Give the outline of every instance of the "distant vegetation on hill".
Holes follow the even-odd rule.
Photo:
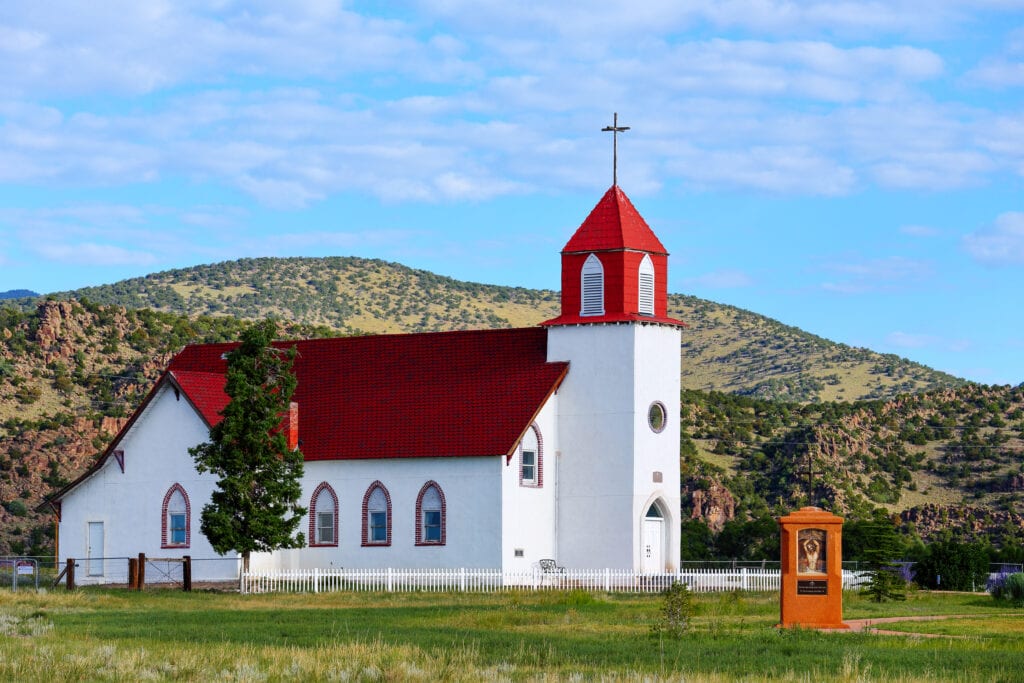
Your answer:
[[[85,298],[96,303],[190,315],[223,315],[254,320],[271,314],[293,322],[332,327],[344,334],[432,331],[533,325],[557,315],[559,304],[558,292],[469,283],[388,262],[353,257],[248,259],[167,271],[112,284],[53,294],[53,299]],[[683,333],[682,383],[687,388],[724,391],[772,399],[800,401],[873,399],[962,384],[962,380],[898,357],[838,344],[751,312],[685,295],[670,295],[670,314],[690,325]],[[26,311],[34,308],[34,300],[20,300]]]
[[[13,290],[9,290],[4,292],[0,292],[0,300],[33,297],[39,296],[39,294],[30,290],[24,289],[17,289]]]
[[[686,322],[681,350],[683,365],[682,459],[686,512],[719,528],[730,519],[763,519],[774,509],[803,500],[798,472],[808,457],[821,473],[812,498],[855,516],[879,504],[895,512],[914,507],[914,523],[927,532],[945,512],[926,507],[933,503],[950,504],[954,519],[962,509],[981,509],[994,525],[1017,509],[1020,441],[1019,390],[979,387],[904,359],[840,345],[744,310],[682,295],[670,295],[670,314]],[[45,495],[79,475],[119,430],[174,352],[185,344],[235,339],[246,320],[274,315],[288,322],[288,337],[529,326],[557,315],[558,293],[463,282],[387,262],[355,258],[244,259],[165,272],[99,287],[3,302],[0,321],[0,553],[42,551],[51,546],[53,529],[48,516],[34,511]]]
[[[791,404],[713,392],[684,391],[681,421],[684,488],[691,493],[689,511],[719,511],[718,526],[736,517],[763,516],[799,505],[818,505],[863,519],[876,506],[901,514],[908,531],[928,536],[951,529],[967,536],[995,538],[1020,535],[1024,509],[1024,387],[990,387],[967,385],[881,400],[844,403]]]

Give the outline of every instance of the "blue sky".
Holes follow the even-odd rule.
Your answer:
[[[19,287],[47,292],[105,283],[160,270],[250,256],[355,255],[388,259],[461,279],[533,287],[559,287],[558,251],[611,183],[611,138],[600,130],[616,112],[631,130],[619,138],[619,182],[671,252],[669,289],[759,312],[836,341],[897,354],[979,382],[1024,382],[1024,198],[1024,0],[978,0],[790,2],[778,0],[520,3],[454,0],[418,3],[256,2],[53,2],[0,5],[0,291]]]

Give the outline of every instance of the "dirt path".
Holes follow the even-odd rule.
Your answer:
[[[889,617],[862,619],[848,619],[843,622],[850,626],[849,632],[866,632],[885,635],[891,635],[910,636],[928,638],[962,638],[966,636],[909,632],[881,629],[875,625],[911,621],[932,621],[963,618],[979,617],[985,615],[966,614],[951,615],[915,616]]]

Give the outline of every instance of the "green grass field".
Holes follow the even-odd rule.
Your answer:
[[[661,597],[570,593],[241,595],[220,593],[154,591],[141,594],[106,590],[83,590],[73,593],[0,592],[0,680],[235,680],[258,681],[297,680],[608,680],[765,681],[1024,681],[1024,612],[1001,608],[987,595],[912,594],[907,602],[876,605],[847,593],[845,619],[908,615],[973,615],[968,618],[886,625],[893,630],[940,635],[932,638],[775,629],[779,603],[775,595],[733,594],[697,597],[692,625],[681,639],[673,640],[651,634],[659,615]]]

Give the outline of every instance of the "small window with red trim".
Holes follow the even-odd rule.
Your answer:
[[[162,528],[162,548],[188,548],[190,544],[190,504],[185,490],[178,484],[174,484],[166,493],[163,501],[162,518],[161,524]]]
[[[534,423],[527,431],[522,440],[519,451],[520,461],[519,465],[520,473],[520,485],[526,487],[541,487],[543,483],[542,439],[538,428]]]

